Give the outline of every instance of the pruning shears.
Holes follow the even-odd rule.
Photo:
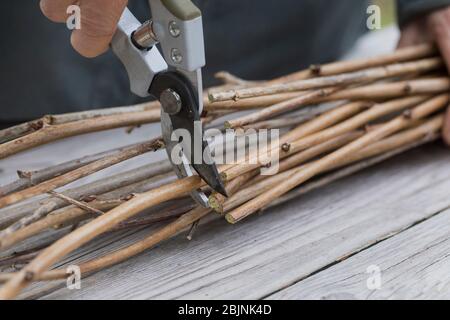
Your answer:
[[[141,24],[128,8],[123,12],[111,44],[112,49],[125,66],[129,76],[131,91],[141,97],[153,96],[161,102],[161,121],[162,135],[166,146],[166,150],[175,172],[180,179],[194,175],[193,168],[202,179],[214,190],[226,196],[226,191],[220,175],[214,162],[211,157],[208,144],[203,135],[200,123],[200,117],[203,107],[203,94],[201,69],[205,64],[205,54],[201,11],[189,0],[149,0],[153,19]],[[195,190],[191,194],[195,201],[204,206],[208,206],[208,197],[200,190]],[[180,136],[181,129],[189,133],[190,139]],[[162,54],[156,46],[158,43],[161,47]],[[177,161],[173,158],[177,154]],[[200,151],[202,156],[197,156]]]

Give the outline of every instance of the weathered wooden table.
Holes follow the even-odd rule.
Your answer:
[[[215,220],[200,227],[190,242],[183,234],[123,263],[82,279],[80,290],[68,290],[63,282],[34,285],[21,296],[25,298],[60,299],[220,299],[321,299],[450,298],[450,150],[438,143],[405,153],[382,164],[318,190],[232,226],[221,220]],[[51,163],[60,155],[68,158],[95,150],[105,150],[117,145],[117,137],[123,135],[123,131],[114,131],[81,137],[58,143],[11,158],[0,165],[4,171],[0,178],[0,182],[9,180],[16,167],[41,167]],[[118,235],[105,235],[66,258],[64,264],[75,264],[124,245],[151,232],[152,228],[143,228],[136,231],[125,231]],[[142,140],[149,132],[144,128],[124,138],[123,144]],[[141,156],[133,165],[147,160]],[[115,167],[103,175],[119,169]]]

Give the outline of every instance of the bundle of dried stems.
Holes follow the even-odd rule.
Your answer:
[[[209,191],[201,179],[196,176],[175,181],[168,160],[148,165],[60,192],[56,190],[86,176],[137,156],[164,147],[159,138],[149,141],[69,161],[56,166],[32,172],[18,171],[19,179],[0,187],[0,229],[0,266],[24,266],[13,272],[7,268],[0,275],[0,298],[15,298],[29,283],[66,278],[65,269],[50,269],[62,258],[101,234],[167,222],[156,231],[128,246],[79,265],[83,275],[98,271],[136,255],[188,229],[191,237],[199,220],[207,216],[224,218],[231,223],[235,223],[254,213],[272,207],[416,147],[438,139],[444,122],[444,112],[450,101],[450,79],[446,76],[444,65],[433,45],[422,45],[399,50],[383,56],[318,66],[273,80],[256,82],[246,81],[222,71],[216,76],[225,82],[223,86],[210,89],[204,96],[205,107],[204,120],[224,129],[246,129],[277,128],[285,130],[278,143],[271,143],[264,152],[252,152],[236,163],[220,167],[230,198],[210,193],[210,208],[197,207],[187,195],[192,190],[200,188]],[[37,120],[0,131],[0,159],[59,139],[112,128],[135,126],[159,121],[159,102],[150,102],[141,105],[43,117]],[[16,246],[52,229],[56,240],[49,243],[28,246],[26,251],[7,254]],[[262,169],[268,166],[260,158],[269,158],[276,153],[280,159],[278,171],[273,175],[262,175]],[[47,196],[21,204],[24,200],[43,195]],[[220,120],[226,114],[228,121]]]

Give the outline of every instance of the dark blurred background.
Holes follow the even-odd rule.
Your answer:
[[[312,63],[321,63],[335,60],[345,53],[366,30],[365,26],[367,1],[343,0],[336,1],[322,0],[244,0],[196,0],[197,5],[203,10],[207,61],[207,67],[204,71],[205,86],[216,84],[213,74],[224,69],[246,79],[260,79],[271,78],[301,69]],[[0,84],[0,126],[7,126],[47,114],[77,111],[95,108],[134,104],[143,101],[130,93],[128,79],[123,67],[110,52],[94,59],[86,59],[79,56],[70,46],[70,32],[64,24],[56,24],[49,21],[41,14],[38,0],[29,1],[5,0],[0,2],[1,19]],[[143,22],[149,15],[147,0],[130,0],[130,8]],[[376,0],[383,8],[383,24],[394,22],[394,0]]]

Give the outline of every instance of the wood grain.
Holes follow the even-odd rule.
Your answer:
[[[338,264],[273,295],[269,296],[269,299],[400,299],[450,299],[450,230],[448,222],[450,221],[450,209],[425,221]],[[373,286],[375,277],[379,279],[380,286]]]

